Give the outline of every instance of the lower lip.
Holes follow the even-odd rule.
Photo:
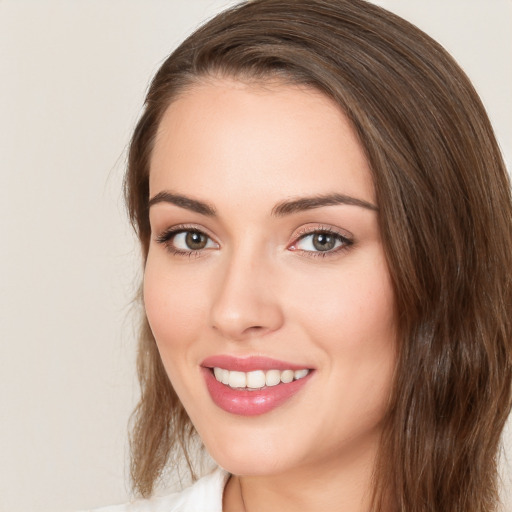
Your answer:
[[[203,368],[203,372],[207,388],[214,403],[219,407],[225,411],[233,414],[245,416],[253,416],[266,413],[282,405],[299,392],[308,381],[313,372],[311,370],[307,376],[289,383],[284,383],[258,390],[253,391],[234,389],[217,381],[212,372],[209,368]]]

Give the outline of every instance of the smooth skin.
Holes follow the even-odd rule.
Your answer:
[[[279,83],[245,83],[225,78],[209,78],[183,92],[168,108],[159,127],[150,167],[150,198],[165,193],[198,201],[205,211],[188,201],[157,201],[149,208],[152,234],[144,279],[144,297],[148,318],[169,378],[211,456],[232,475],[224,492],[224,512],[243,510],[241,490],[247,511],[363,511],[368,509],[371,475],[388,403],[396,360],[396,315],[393,291],[380,236],[373,183],[364,152],[347,118],[329,98],[312,89]],[[250,417],[231,414],[216,406],[207,391],[200,364],[206,357],[220,354],[242,357],[257,355],[287,361],[314,370],[308,384],[284,404],[265,414]],[[314,207],[281,208],[283,204],[306,198],[333,197],[333,193],[354,199],[356,204],[318,204]]]

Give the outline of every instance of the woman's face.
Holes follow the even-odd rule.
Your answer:
[[[231,80],[210,80],[189,89],[170,105],[158,130],[150,170],[150,218],[152,233],[144,280],[144,297],[148,318],[170,380],[212,457],[224,468],[235,474],[270,475],[300,467],[311,470],[372,460],[378,442],[390,392],[396,349],[394,297],[380,236],[372,181],[365,155],[347,119],[330,99],[313,90],[280,84],[250,85]]]

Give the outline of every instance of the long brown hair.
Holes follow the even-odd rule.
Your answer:
[[[249,81],[275,79],[316,88],[337,102],[353,124],[371,166],[378,204],[380,229],[396,297],[399,319],[399,354],[393,391],[374,477],[374,511],[491,512],[498,504],[497,458],[501,434],[511,406],[512,276],[512,205],[509,180],[488,117],[468,78],[442,47],[410,23],[363,0],[253,0],[222,13],[192,34],[162,65],[149,88],[144,111],[131,141],[126,179],[126,197],[131,219],[140,239],[145,261],[150,237],[148,206],[150,157],[159,122],[170,101],[195,83],[216,75]],[[165,373],[149,325],[144,317],[139,349],[138,368],[142,395],[134,415],[132,438],[132,477],[135,490],[147,497],[177,447],[186,450],[193,428]]]

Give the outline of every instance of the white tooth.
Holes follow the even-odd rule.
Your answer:
[[[214,369],[213,369],[215,377],[217,381],[222,382],[223,369],[222,371],[222,369],[218,367],[214,367]]]
[[[265,373],[260,370],[255,371],[251,371],[246,374],[247,380],[246,384],[248,388],[262,388],[265,384],[266,379],[265,378]]]
[[[265,375],[265,378],[266,386],[274,386],[280,383],[281,381],[281,372],[278,370],[268,370]]]
[[[294,376],[295,380],[301,379],[302,378],[306,376],[309,372],[309,370],[307,369],[300,369],[302,370],[297,370],[294,372]]]
[[[226,385],[230,384],[229,383],[229,374],[230,374],[229,370],[223,369],[222,368],[221,381],[222,383]]]
[[[280,380],[284,383],[289,383],[293,381],[294,377],[294,371],[292,370],[285,370],[281,372]]]
[[[246,375],[244,372],[234,371],[229,371],[229,386],[235,388],[241,388],[246,387]]]

